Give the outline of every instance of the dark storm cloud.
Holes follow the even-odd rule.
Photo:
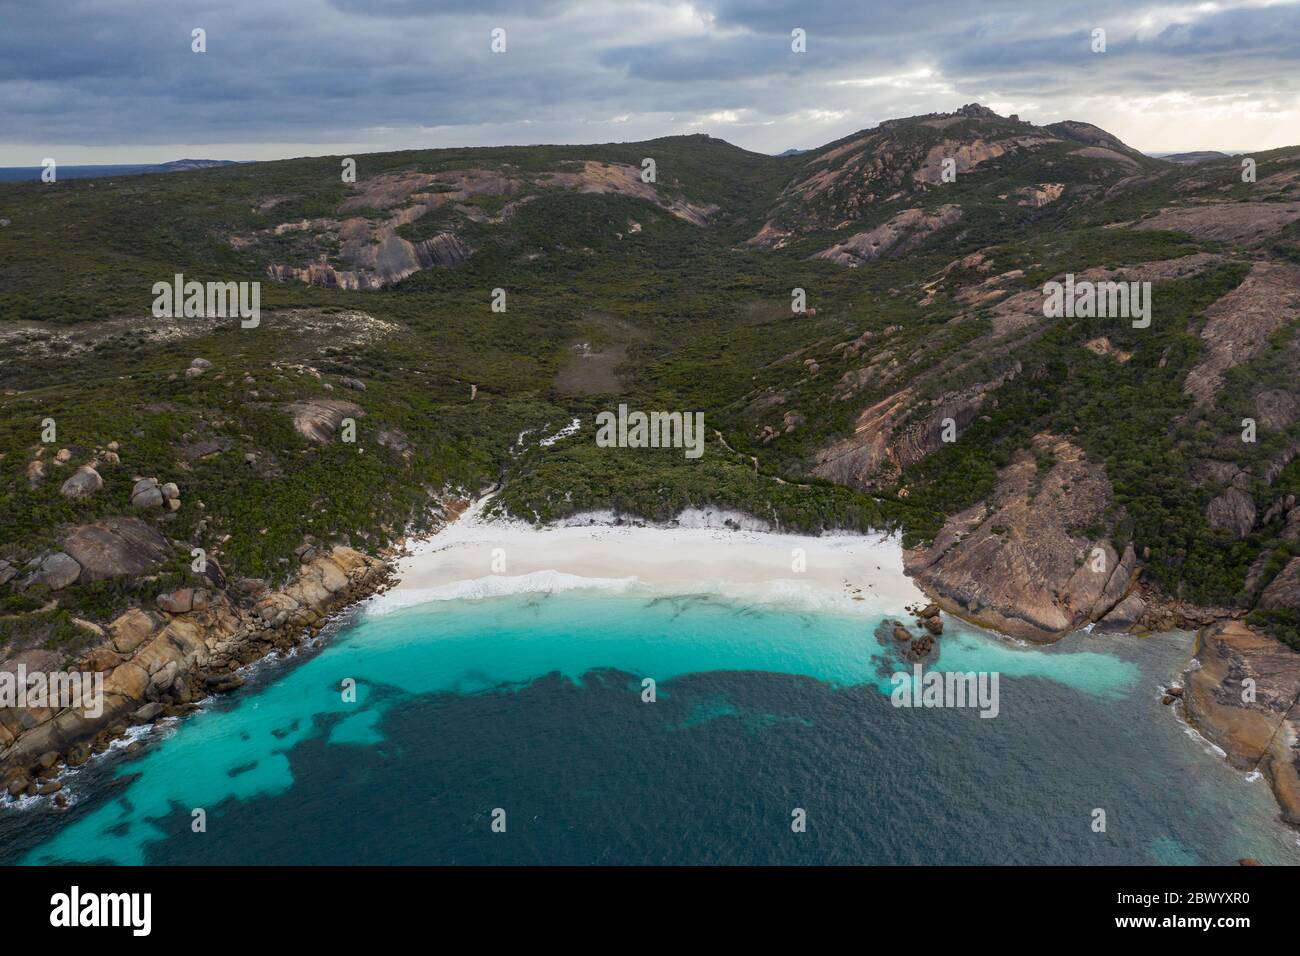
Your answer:
[[[916,0],[908,3],[747,0],[701,0],[693,6],[657,0],[592,3],[576,0],[212,0],[184,4],[139,0],[70,0],[51,10],[0,0],[0,144],[297,143],[373,142],[398,146],[432,143],[418,131],[438,126],[441,136],[483,142],[627,138],[700,128],[745,143],[810,145],[900,112],[948,109],[980,96],[1027,101],[1047,112],[1099,97],[1246,95],[1295,101],[1300,43],[1300,6],[1254,4],[1180,8],[1140,1],[1042,4]],[[507,28],[509,53],[491,54],[488,34],[495,25]],[[1092,28],[1108,30],[1108,52],[1098,57],[1089,47]],[[796,26],[808,32],[808,53],[792,54],[789,33]],[[191,53],[190,30],[206,29],[208,53]],[[762,131],[765,122],[780,122],[783,131]]]

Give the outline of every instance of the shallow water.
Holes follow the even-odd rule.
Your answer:
[[[378,615],[359,614],[321,648],[260,669],[242,691],[163,731],[138,755],[100,757],[68,780],[74,807],[59,814],[44,800],[26,810],[0,810],[0,862],[238,863],[1231,863],[1246,855],[1271,863],[1300,863],[1297,834],[1280,823],[1267,783],[1232,769],[1159,702],[1160,690],[1187,662],[1191,635],[1071,637],[1051,647],[1024,647],[949,621],[935,669],[999,673],[999,714],[986,720],[974,709],[893,707],[891,673],[906,668],[877,618],[806,612],[708,599],[578,591],[436,602]],[[806,811],[806,833],[790,829],[795,808]],[[656,702],[641,701],[646,676],[656,681]],[[206,832],[192,832],[193,810],[206,812]],[[491,830],[496,809],[505,810],[506,833]],[[340,692],[348,678],[356,681],[355,703]],[[1096,809],[1105,811],[1105,832],[1093,831]]]

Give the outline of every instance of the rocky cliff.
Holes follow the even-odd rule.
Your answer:
[[[1233,765],[1248,771],[1258,770],[1267,776],[1287,822],[1300,826],[1300,709],[1300,654],[1235,620],[1207,626],[1198,635],[1194,660],[1185,675],[1184,701],[1187,718],[1209,739],[1222,748]]]
[[[999,475],[996,489],[987,501],[950,518],[931,546],[912,550],[905,559],[906,569],[945,609],[983,625],[1029,640],[1050,641],[1107,616],[1128,594],[1136,580],[1137,560],[1130,544],[1120,556],[1102,528],[1113,493],[1102,466],[1087,461],[1077,446],[1045,433],[1034,438],[1034,451],[1050,455],[1051,465],[1044,466],[1030,451],[1021,451]]]

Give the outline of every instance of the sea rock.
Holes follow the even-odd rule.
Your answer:
[[[913,638],[911,632],[903,624],[895,622],[893,626],[892,631],[893,637],[899,641],[906,641],[910,642]]]
[[[70,477],[62,485],[60,491],[65,497],[74,498],[86,497],[99,491],[103,486],[103,480],[95,468],[89,465],[83,465]]]
[[[937,636],[941,634],[943,630],[943,624],[941,618],[937,615],[923,619],[923,625],[930,634]]]
[[[133,715],[136,720],[141,723],[146,723],[154,721],[162,712],[162,705],[156,702],[151,702],[144,705],[135,711]]]

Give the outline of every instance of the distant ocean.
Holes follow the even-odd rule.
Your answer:
[[[57,176],[62,179],[97,177],[120,175],[136,175],[156,170],[155,165],[111,165],[69,166],[59,165],[57,169]],[[0,167],[0,182],[32,180],[40,181],[42,167],[37,167]]]
[[[578,591],[429,603],[380,614],[357,612],[320,646],[258,667],[243,690],[164,730],[134,756],[116,751],[77,770],[67,783],[74,805],[61,814],[43,802],[0,810],[0,862],[399,864],[1192,864],[1231,864],[1243,856],[1269,863],[1300,863],[1296,833],[1281,825],[1267,783],[1232,769],[1160,703],[1159,687],[1176,676],[1190,653],[1190,635],[1071,637],[1049,648],[1022,647],[950,621],[941,641],[940,669],[1000,673],[1000,714],[985,720],[973,709],[901,709],[891,705],[889,674],[905,667],[879,620],[728,603],[715,599]],[[656,681],[656,703],[641,700],[646,677]],[[796,809],[806,814],[806,832],[791,831]],[[340,691],[348,678],[356,682],[355,703]],[[206,833],[192,828],[198,808],[206,814]],[[1094,832],[1095,810],[1105,811],[1106,831]],[[504,810],[505,833],[491,829]]]

